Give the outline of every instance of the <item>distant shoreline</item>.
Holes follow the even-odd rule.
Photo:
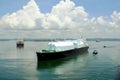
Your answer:
[[[87,38],[88,41],[120,41],[120,38]]]
[[[28,38],[22,39],[25,41],[44,41],[44,42],[56,40],[64,40],[68,39],[69,40],[73,40],[73,38],[68,38],[64,39],[60,38],[51,38],[53,39],[49,38],[43,38],[39,39],[35,38],[34,39]],[[86,38],[87,41],[120,41],[120,38]],[[17,39],[0,39],[0,41],[15,41],[19,39]]]

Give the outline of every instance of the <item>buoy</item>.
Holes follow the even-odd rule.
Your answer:
[[[95,50],[94,49],[93,54],[98,54],[97,50]]]
[[[106,48],[106,46],[102,46],[105,48]]]

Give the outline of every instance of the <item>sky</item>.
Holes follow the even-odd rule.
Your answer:
[[[120,30],[119,32],[120,26],[120,1],[118,0],[0,0],[0,38],[17,38],[21,37],[26,38],[78,38],[81,36],[88,38],[92,38],[96,37],[103,38],[120,38]]]

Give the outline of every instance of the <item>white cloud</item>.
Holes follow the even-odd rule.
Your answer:
[[[86,36],[92,36],[90,37],[97,36],[106,36],[110,35],[112,36],[117,35],[118,38],[120,33],[119,31],[120,27],[120,12],[113,11],[112,15],[108,16],[108,19],[105,18],[107,17],[102,16],[98,17],[94,17],[90,19],[89,17],[89,13],[86,12],[84,8],[85,7],[80,6],[76,6],[75,3],[70,0],[62,0],[57,4],[54,6],[53,7],[50,13],[42,14],[38,6],[35,2],[34,0],[30,0],[24,7],[16,12],[14,12],[11,14],[7,14],[3,16],[0,20],[0,29],[16,29],[20,30],[25,29],[38,29],[42,31],[40,32],[44,32],[46,33],[43,35],[53,36],[51,35],[58,36],[62,35],[67,36],[63,32],[65,30],[69,32],[74,36],[74,35],[79,36],[79,34],[83,34]],[[114,35],[111,33],[115,32]],[[47,32],[44,31],[46,30]],[[63,31],[61,31],[62,29]],[[52,31],[49,31],[50,30]],[[66,33],[67,35],[67,32]],[[54,35],[55,34],[57,35]]]
[[[10,28],[15,29],[30,29],[35,27],[36,25],[36,24],[35,20],[39,18],[40,20],[44,15],[40,13],[40,11],[38,7],[34,1],[35,0],[31,0],[31,2],[30,0],[26,6],[22,6],[24,7],[20,10],[11,14],[8,14],[2,17],[0,21],[0,25],[5,27],[2,28],[9,28],[12,29]]]
[[[120,28],[119,24],[120,26],[120,12],[117,12],[115,10],[111,16],[112,20],[111,25],[115,27],[119,27]]]
[[[2,17],[0,21],[0,25],[4,26],[4,28],[22,29],[32,29],[36,28],[45,29],[70,29],[78,27],[74,25],[78,25],[79,27],[78,21],[79,22],[83,23],[81,21],[85,20],[85,17],[86,19],[88,15],[85,11],[84,8],[79,6],[80,7],[76,7],[74,3],[75,2],[73,2],[69,0],[64,1],[60,1],[57,5],[53,6],[52,11],[51,9],[51,13],[44,14],[43,15],[40,11],[37,5],[34,0],[30,0],[27,5],[23,6],[24,7],[20,10],[11,14],[6,15]],[[38,26],[39,24],[39,28]]]

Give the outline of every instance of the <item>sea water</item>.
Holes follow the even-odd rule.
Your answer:
[[[75,56],[70,57],[68,58],[51,61],[43,62],[37,62],[37,60],[36,51],[40,51],[40,50],[45,48],[47,44],[47,42],[35,41],[25,41],[24,43],[24,47],[22,48],[16,48],[16,42],[15,40],[11,40],[9,41],[0,41],[0,80],[120,80],[120,41],[104,41],[98,42],[92,41],[88,41],[89,47],[88,51],[82,54]],[[94,49],[95,50],[97,50],[98,54],[96,55],[93,54]]]

